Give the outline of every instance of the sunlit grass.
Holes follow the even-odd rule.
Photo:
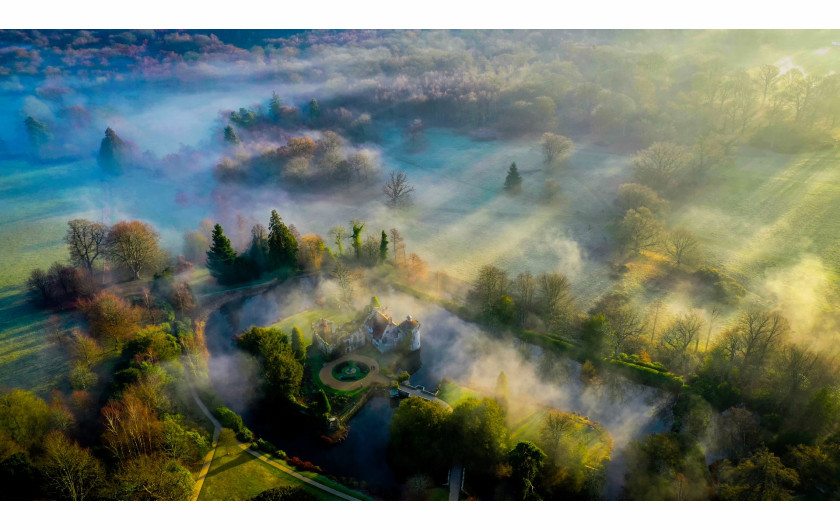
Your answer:
[[[311,486],[259,460],[240,448],[233,432],[225,428],[221,434],[214,458],[202,488],[199,500],[249,500],[265,490],[282,486],[291,486],[300,487],[313,494],[320,500],[340,500],[324,491]]]

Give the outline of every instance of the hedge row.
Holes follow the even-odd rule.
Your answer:
[[[609,365],[627,378],[641,384],[665,389],[673,391],[679,391],[684,385],[683,378],[667,372],[663,372],[647,367],[625,362],[617,359],[609,359]]]

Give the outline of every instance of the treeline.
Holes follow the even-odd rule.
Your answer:
[[[66,240],[74,266],[54,267],[55,285],[47,292],[59,297],[64,307],[79,308],[84,324],[68,332],[58,325],[48,331],[48,337],[70,357],[69,393],[53,390],[48,403],[24,390],[13,390],[0,396],[0,497],[7,499],[65,499],[186,500],[192,494],[194,483],[190,470],[198,465],[210,446],[210,436],[198,418],[184,380],[205,377],[207,359],[203,323],[195,320],[195,299],[186,283],[149,256],[157,256],[157,234],[141,222],[118,223],[111,228],[84,220],[70,221]],[[126,267],[132,277],[158,270],[153,280],[128,300],[101,289],[101,280],[89,292],[60,287],[62,278],[95,274],[103,255]],[[132,266],[121,257],[130,255],[140,260]],[[123,253],[121,244],[130,246],[133,251]],[[42,289],[33,293],[43,300]]]
[[[514,442],[507,426],[506,379],[502,373],[498,398],[469,398],[457,404],[451,411],[439,404],[414,397],[402,400],[392,419],[387,458],[400,477],[409,478],[409,494],[421,495],[424,489],[417,484],[428,486],[447,476],[447,471],[454,465],[462,465],[467,471],[466,491],[474,498],[502,500],[517,500],[598,499],[604,484],[604,461],[590,462],[586,447],[581,447],[580,428],[586,431],[588,440],[595,440],[600,434],[592,435],[593,426],[569,414],[553,410],[547,411],[539,426],[536,443],[530,441]]]

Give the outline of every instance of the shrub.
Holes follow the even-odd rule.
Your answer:
[[[223,426],[232,430],[237,434],[245,428],[242,421],[241,417],[226,407],[220,406],[212,412]]]
[[[276,452],[277,448],[272,443],[260,438],[256,443],[260,451],[271,454]]]

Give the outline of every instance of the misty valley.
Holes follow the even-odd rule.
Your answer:
[[[836,32],[825,30],[0,30],[0,383],[0,500],[536,501],[579,500],[840,500],[840,245],[840,80]]]

